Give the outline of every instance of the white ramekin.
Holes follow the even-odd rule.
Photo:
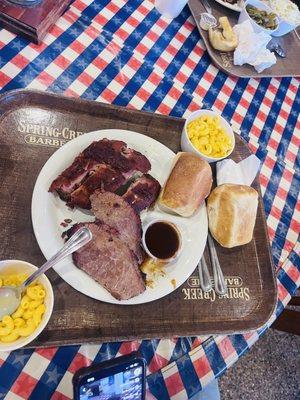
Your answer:
[[[142,244],[144,249],[149,256],[155,260],[161,261],[165,263],[169,263],[175,261],[179,256],[181,252],[182,248],[182,236],[180,231],[178,227],[172,222],[166,220],[158,219],[154,219],[150,221],[143,227],[142,242]],[[145,238],[148,228],[157,222],[162,222],[170,225],[174,228],[178,235],[179,241],[179,245],[178,249],[175,254],[171,257],[167,259],[160,259],[154,256],[150,251],[147,246]]]
[[[190,115],[186,120],[183,129],[181,137],[181,148],[183,151],[195,153],[203,159],[210,163],[219,161],[223,159],[228,157],[232,152],[235,146],[235,138],[234,133],[229,123],[219,114],[211,110],[206,110],[202,109],[194,112],[190,114]],[[193,145],[190,140],[188,136],[187,129],[187,125],[192,121],[204,115],[208,115],[213,117],[218,116],[220,117],[220,123],[222,127],[231,139],[232,143],[232,148],[230,152],[226,156],[217,158],[215,157],[210,157],[202,153],[197,149]]]

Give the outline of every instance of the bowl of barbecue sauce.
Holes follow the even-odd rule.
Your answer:
[[[142,243],[145,250],[149,256],[157,260],[160,260],[166,263],[170,262],[176,259],[180,253],[181,247],[181,235],[179,230],[176,225],[168,221],[160,220],[152,221],[146,225],[143,231]]]

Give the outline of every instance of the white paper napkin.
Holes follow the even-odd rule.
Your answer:
[[[253,66],[259,73],[276,63],[276,59],[275,55],[266,48],[267,45],[271,39],[270,35],[264,32],[260,32],[258,33],[254,32],[253,28],[250,21],[247,20],[237,25],[233,28],[238,37],[238,45],[234,52],[234,65],[238,65],[249,64]]]
[[[226,183],[238,184],[250,186],[254,180],[260,168],[260,160],[254,155],[250,155],[249,157],[237,163],[231,159],[226,159],[221,161],[217,163],[217,186]]]

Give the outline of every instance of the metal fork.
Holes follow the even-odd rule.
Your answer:
[[[213,269],[214,285],[215,291],[218,295],[224,295],[226,294],[228,290],[221,267],[219,261],[214,243],[214,242],[210,234],[208,232],[208,243],[211,259],[211,261]]]
[[[206,264],[204,253],[198,265],[198,269],[199,275],[200,286],[204,292],[209,292],[212,288],[212,284],[210,276],[208,269],[207,262]]]

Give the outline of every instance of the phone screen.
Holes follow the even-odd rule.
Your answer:
[[[106,377],[97,378],[92,376],[79,388],[79,399],[82,400],[142,400],[143,386],[143,369],[141,365],[133,362],[131,365],[129,365],[122,371]]]

